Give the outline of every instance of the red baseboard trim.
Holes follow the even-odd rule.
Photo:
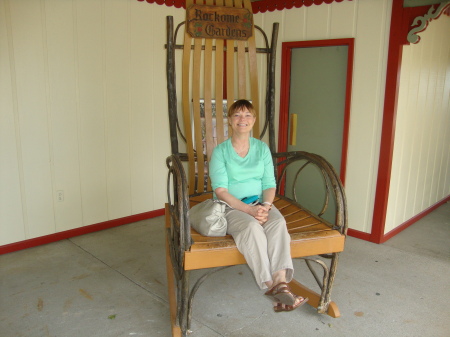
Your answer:
[[[62,240],[81,235],[99,231],[127,224],[160,216],[165,215],[165,208],[120,218],[99,223],[81,227],[69,230],[34,238],[0,246],[0,255],[25,249]]]
[[[368,233],[349,228],[347,231],[347,235],[353,237],[367,241],[372,242],[371,235],[371,233]]]
[[[381,242],[379,243],[383,243],[385,242],[399,233],[407,228],[427,215],[445,203],[449,201],[450,201],[450,195],[433,205],[429,207],[420,213],[405,222],[387,233],[381,238]]]
[[[415,216],[405,222],[387,233],[381,236],[381,237],[378,241],[376,236],[371,233],[364,232],[353,229],[348,229],[347,234],[352,237],[379,244],[383,243],[387,241],[404,230],[430,213],[445,203],[450,201],[450,195],[440,201],[429,207]]]

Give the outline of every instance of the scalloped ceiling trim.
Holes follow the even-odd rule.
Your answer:
[[[299,8],[304,6],[308,7],[313,5],[330,4],[334,2],[353,1],[351,0],[262,0],[258,1],[253,1],[252,4],[253,13],[263,13],[267,11],[283,10],[284,9]],[[145,1],[149,3],[155,3],[159,5],[173,6],[177,8],[185,8],[185,0],[136,0],[141,2]]]

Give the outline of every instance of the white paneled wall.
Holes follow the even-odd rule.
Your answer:
[[[356,0],[326,5],[306,7],[284,11],[267,12],[256,17],[258,24],[267,29],[271,27],[272,22],[278,21],[281,25],[280,30],[279,43],[293,41],[318,40],[344,38],[355,38],[355,45],[353,83],[346,179],[346,188],[349,210],[349,227],[364,232],[370,232],[372,221],[375,194],[384,99],[385,80],[389,30],[392,1],[388,0],[373,1],[369,0]],[[277,68],[277,79],[276,83],[280,83],[281,57],[279,54]],[[277,87],[277,109],[279,106],[279,87]]]
[[[184,20],[184,10],[128,0],[77,0],[71,1],[49,0],[0,0],[0,245],[162,208],[166,199],[166,174],[165,159],[170,151],[165,74],[165,15],[174,15],[176,22]],[[58,201],[59,191],[63,191],[64,201]]]
[[[450,20],[448,16],[442,15],[438,20],[432,21],[424,32],[420,33],[421,41],[417,44],[403,47],[403,59],[401,71],[392,172],[385,234],[424,210],[450,195],[450,60]]]
[[[184,20],[185,10],[130,0],[0,0],[0,245],[162,208],[166,199],[166,174],[165,159],[170,150],[165,72],[165,16],[173,14],[176,23]],[[388,35],[392,0],[354,0],[255,15],[255,23],[270,33],[273,22],[280,22],[279,51],[282,42],[355,37],[355,53],[346,184],[351,228],[370,233],[376,182],[384,93]],[[441,24],[442,18],[422,33],[423,41],[418,45],[405,48],[404,57],[407,64],[402,73],[401,100],[399,104],[398,125],[391,192],[387,229],[394,227],[449,193],[448,112],[449,75],[442,68],[448,53],[436,37],[427,39],[425,34],[431,34],[434,25]],[[413,64],[439,62],[441,68],[415,72]],[[280,52],[277,61],[277,86],[276,107],[278,112],[281,57]],[[435,91],[432,100],[423,98],[425,92]],[[439,48],[441,55],[438,60],[430,48]],[[59,190],[64,192],[64,201],[58,201]],[[432,119],[423,113],[434,111]]]

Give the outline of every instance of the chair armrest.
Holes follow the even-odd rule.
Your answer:
[[[166,158],[166,164],[168,168],[167,190],[168,202],[171,220],[170,233],[172,242],[180,246],[181,255],[184,255],[184,252],[190,250],[192,242],[191,235],[191,228],[189,220],[189,204],[188,185],[185,170],[182,164],[182,156],[178,154],[173,154]],[[180,256],[181,262],[184,257]]]
[[[295,174],[293,191],[291,199],[294,203],[301,205],[301,201],[297,200],[297,196],[295,192],[295,184],[299,176],[307,166],[314,166],[321,174],[325,188],[324,202],[322,206],[322,210],[316,215],[322,217],[328,208],[330,197],[333,198],[336,206],[335,220],[333,225],[333,229],[337,230],[342,234],[346,234],[348,226],[346,198],[344,188],[340,179],[332,165],[324,158],[319,155],[302,151],[291,151],[293,152],[273,153],[274,164],[275,168],[275,174],[277,178],[277,193],[284,196],[284,190],[287,168],[293,164],[296,163],[301,165]]]

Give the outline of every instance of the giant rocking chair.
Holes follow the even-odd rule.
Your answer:
[[[289,285],[294,293],[310,299],[308,303],[322,313],[335,317],[340,315],[336,304],[329,299],[335,276],[339,253],[343,251],[347,228],[347,213],[344,189],[333,167],[321,156],[301,151],[295,152],[276,153],[275,144],[274,108],[275,96],[275,64],[278,28],[278,23],[273,23],[271,42],[259,26],[252,26],[253,34],[247,41],[195,38],[190,35],[182,22],[174,29],[173,19],[170,15],[167,19],[167,72],[168,106],[170,126],[171,154],[167,159],[168,175],[166,213],[166,257],[170,308],[173,336],[186,336],[190,329],[194,296],[199,286],[209,275],[223,268],[247,263],[238,250],[232,237],[228,235],[223,237],[204,237],[191,228],[189,217],[189,208],[213,195],[208,175],[208,163],[214,146],[227,138],[226,108],[237,99],[251,100],[258,114],[252,135],[268,138],[268,144],[273,156],[277,181],[277,193],[274,204],[285,217],[291,238],[291,257],[304,259],[318,284],[318,292],[309,289],[294,279]],[[324,200],[322,210],[315,214],[298,203],[294,189],[292,199],[284,195],[287,167],[296,167],[295,181],[306,167],[316,169],[323,182]],[[207,269],[192,287],[189,282],[190,270]],[[234,0],[234,6],[251,10],[250,0]],[[322,216],[332,203],[334,221],[326,221]],[[180,28],[184,28],[184,44],[176,44],[177,35]],[[181,66],[181,82],[176,82],[175,67],[177,61]],[[320,265],[323,270],[323,276],[317,275],[312,263]],[[255,32],[263,45],[260,49],[256,47]],[[233,1],[226,0],[223,5],[233,7]],[[182,92],[178,101],[177,88]],[[176,50],[183,50],[178,58]],[[187,8],[193,3],[187,0]],[[266,112],[263,120],[260,112]],[[178,119],[178,110],[183,117]],[[262,80],[257,78],[261,74]]]

